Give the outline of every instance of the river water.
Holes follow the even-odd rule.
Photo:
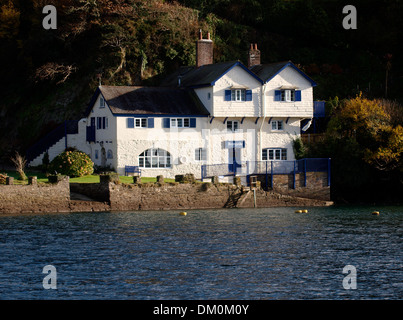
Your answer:
[[[271,208],[216,210],[189,210],[186,216],[180,216],[178,211],[56,214],[8,216],[0,216],[0,299],[185,299],[237,299],[403,299],[402,245],[403,223],[403,207],[340,207],[308,208],[308,213],[295,213],[296,208]],[[349,285],[356,284],[356,288],[344,289],[345,277],[349,277]],[[50,273],[43,273],[43,268],[51,264],[55,270]],[[356,278],[351,270],[342,273],[346,265],[354,266]],[[51,284],[56,289],[44,289],[44,283]],[[370,213],[375,209],[381,212],[378,217]]]

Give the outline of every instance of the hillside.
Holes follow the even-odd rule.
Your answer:
[[[177,2],[157,0],[53,0],[46,1],[0,0],[0,65],[1,69],[0,134],[0,162],[7,162],[11,154],[18,150],[23,153],[28,146],[64,120],[80,118],[99,82],[110,85],[155,85],[166,74],[183,65],[193,65],[195,61],[195,42],[199,29],[210,32],[214,41],[214,61],[240,60],[245,63],[249,43],[258,43],[263,63],[292,60],[320,84],[315,90],[315,99],[328,99],[335,96],[348,97],[362,91],[369,97],[386,97],[403,101],[403,68],[399,41],[403,38],[400,20],[403,13],[403,4],[399,1],[353,1],[358,13],[358,30],[345,30],[342,26],[344,2],[332,1],[239,0],[235,3],[225,0],[182,0]],[[42,26],[42,7],[51,3],[57,8],[58,30],[45,30]]]

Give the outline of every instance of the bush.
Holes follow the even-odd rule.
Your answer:
[[[299,137],[294,140],[293,141],[293,147],[295,158],[298,160],[303,158],[306,157],[306,149],[304,144],[301,138]]]
[[[83,152],[79,151],[65,151],[54,158],[50,165],[50,173],[58,173],[72,177],[79,177],[92,174],[94,171],[94,164],[89,156]]]

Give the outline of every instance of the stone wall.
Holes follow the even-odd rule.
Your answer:
[[[172,183],[160,184],[162,185],[148,184],[129,185],[117,184],[110,184],[110,203],[112,210],[159,210],[182,209],[223,208],[228,199],[229,195],[237,189],[235,185],[214,185],[210,183],[180,184]]]
[[[289,184],[294,181],[288,176],[274,176],[274,189],[270,191],[265,191],[259,187],[254,190],[239,185],[222,183],[154,183],[124,184],[101,179],[102,183],[86,184],[69,183],[68,178],[54,184],[10,185],[0,185],[0,213],[28,213],[104,211],[166,210],[202,209],[231,207],[231,203],[239,207],[313,206],[322,206],[330,204],[328,196],[329,192],[324,174],[319,173],[312,173],[307,179],[307,187],[303,187],[304,180],[302,175],[298,175],[296,182],[296,189],[290,189]],[[91,199],[73,199],[70,192],[85,196]]]
[[[330,186],[328,186],[328,176],[327,172],[307,172],[306,183],[305,187],[305,182],[304,173],[299,173],[295,175],[295,189],[294,186],[294,178],[293,174],[285,175],[273,175],[273,185],[271,185],[271,175],[268,175],[267,182],[269,189],[277,193],[299,197],[312,199],[316,199],[330,201]],[[256,180],[260,181],[262,187],[266,186],[266,175],[258,175]]]
[[[65,179],[53,184],[12,185],[0,185],[0,213],[35,213],[58,212],[70,212],[70,195],[69,180],[67,176]]]

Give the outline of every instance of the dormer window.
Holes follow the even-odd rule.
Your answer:
[[[235,89],[231,90],[231,101],[245,101],[246,91],[245,89]]]
[[[281,90],[281,101],[292,102],[290,101],[295,101],[295,90],[291,89],[284,89],[286,90]]]
[[[275,90],[274,100],[277,101],[290,102],[301,101],[301,90],[292,89],[285,88],[287,89]]]
[[[233,88],[229,90],[225,90],[225,95],[224,100],[227,101],[243,102],[246,101],[252,101],[252,90],[245,89],[241,88]]]

